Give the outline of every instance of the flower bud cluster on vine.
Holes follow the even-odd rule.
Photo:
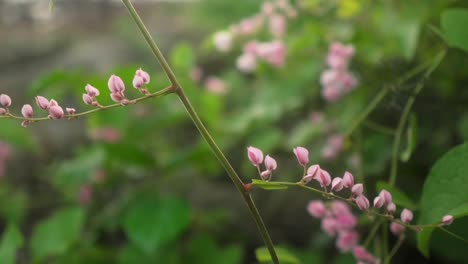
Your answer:
[[[76,108],[66,107],[64,112],[64,110],[55,99],[48,99],[43,96],[39,95],[35,97],[36,105],[42,110],[46,111],[48,119],[56,120],[66,118],[73,118],[76,113]],[[123,80],[118,76],[112,74],[108,81],[108,87],[110,91],[110,96],[113,101],[122,105],[125,105],[131,102],[124,96],[125,86]],[[133,81],[133,85],[138,91],[144,95],[148,95],[148,91],[145,87],[150,82],[150,78],[149,74],[140,68],[136,72]],[[85,87],[86,93],[82,94],[82,99],[85,104],[100,108],[104,107],[98,103],[97,97],[100,95],[100,91],[95,87],[88,83]],[[26,128],[30,123],[34,122],[34,111],[32,105],[28,104],[24,104],[21,109],[22,121],[21,125]],[[12,104],[11,98],[5,94],[0,94],[0,116],[5,116],[15,118],[15,116],[11,115],[9,108]]]
[[[326,58],[326,62],[329,68],[322,72],[320,80],[322,87],[322,97],[329,102],[334,102],[341,98],[344,95],[354,89],[357,84],[357,80],[348,69],[349,62],[354,55],[355,51],[353,45],[344,45],[340,43],[331,43],[328,54]]]
[[[395,236],[403,236],[406,228],[410,227],[415,230],[419,231],[423,230],[418,226],[411,226],[410,224],[414,216],[412,211],[406,208],[401,211],[399,219],[394,216],[397,211],[397,207],[390,192],[383,188],[373,200],[373,210],[370,209],[371,203],[364,193],[364,187],[363,183],[356,183],[354,177],[350,172],[346,171],[342,177],[332,177],[329,172],[322,168],[317,164],[309,165],[309,150],[303,147],[299,146],[292,150],[300,166],[305,170],[301,180],[295,184],[306,185],[313,181],[317,182],[323,190],[311,188],[322,193],[324,197],[336,199],[326,203],[320,200],[314,200],[308,203],[307,210],[310,215],[321,220],[321,229],[331,237],[336,238],[336,247],[342,252],[352,252],[359,263],[380,263],[380,260],[376,258],[366,250],[364,246],[359,245],[359,234],[356,229],[357,223],[357,218],[352,212],[349,205],[355,206],[364,212],[377,215],[384,217],[390,221],[389,229]],[[277,168],[277,164],[275,160],[269,156],[263,159],[263,153],[260,149],[250,146],[247,153],[250,161],[257,168],[260,178],[265,181],[270,181],[272,172]],[[441,220],[438,226],[450,225],[454,219],[452,215],[446,215]],[[339,196],[335,193],[347,191],[348,194],[344,196]],[[265,165],[265,171],[259,169],[263,161]]]
[[[261,42],[256,40],[247,41],[244,45],[242,54],[237,58],[236,65],[239,70],[246,73],[252,73],[257,67],[258,61],[262,61],[276,68],[280,68],[284,66],[286,58],[286,47],[282,39],[286,33],[288,20],[297,17],[297,10],[290,4],[288,0],[276,0],[274,1],[268,1],[264,2],[259,12],[253,16],[243,19],[237,24],[231,25],[229,30],[220,31],[215,33],[213,37],[213,43],[216,49],[221,52],[228,52],[233,48],[235,39],[244,39],[252,36],[260,31],[264,27],[266,27],[273,39],[270,41]]]

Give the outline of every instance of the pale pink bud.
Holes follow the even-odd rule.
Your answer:
[[[331,103],[336,101],[341,98],[342,94],[340,91],[333,86],[324,86],[322,90],[322,96],[326,101]]]
[[[49,108],[53,106],[58,106],[58,102],[56,100],[52,99],[51,99],[49,103]]]
[[[351,229],[355,227],[357,223],[357,219],[353,214],[349,213],[341,213],[343,214],[336,215],[337,228],[340,230],[347,230]]]
[[[95,97],[100,95],[100,93],[98,89],[89,84],[88,83],[85,87],[85,89],[88,95],[94,98]]]
[[[395,213],[396,209],[396,205],[392,202],[393,203],[388,204],[386,208],[387,212],[391,214]]]
[[[83,94],[82,97],[84,103],[88,105],[93,105],[94,101],[94,98],[88,94]]]
[[[335,177],[332,181],[332,186],[331,191],[339,191],[343,189],[343,182],[342,178],[338,177]]]
[[[121,93],[112,93],[110,94],[111,98],[114,102],[121,103],[125,102],[126,100],[125,96],[124,96],[123,92]]]
[[[32,118],[33,116],[33,109],[31,105],[30,104],[27,104],[23,105],[23,106],[21,110],[22,115],[26,118]]]
[[[343,231],[345,232],[340,232],[336,241],[336,246],[340,251],[341,252],[347,252],[354,248],[357,244],[359,239],[359,234],[355,231]]]
[[[1,108],[0,109],[0,115],[2,115],[6,114],[7,111],[5,110],[7,109]]]
[[[284,16],[275,14],[275,15],[270,16],[269,21],[269,28],[270,32],[275,38],[279,38],[283,37],[286,31],[287,22],[285,17]]]
[[[285,44],[281,41],[277,40],[274,41],[265,43],[258,43],[256,49],[258,56],[267,62],[271,65],[277,68],[284,66],[286,58],[286,48]]]
[[[136,71],[136,76],[137,76],[141,77],[144,83],[145,84],[149,84],[150,80],[150,76],[145,70],[144,72],[141,68]]]
[[[366,263],[375,263],[374,258],[371,254],[367,252],[365,248],[361,246],[357,246],[353,248],[353,254],[355,258]]]
[[[67,106],[66,110],[69,115],[74,115],[76,113],[76,109],[74,108],[68,108]]]
[[[251,162],[254,166],[259,166],[263,161],[263,152],[259,149],[251,146],[247,148],[248,152],[248,157]]]
[[[355,201],[360,210],[365,211],[367,211],[369,207],[369,201],[365,196],[361,194],[356,197]]]
[[[49,116],[47,116],[51,119],[55,119],[54,120],[63,118],[64,117],[64,113],[63,109],[59,106],[58,105],[54,105],[50,107],[48,111],[49,111]]]
[[[391,193],[384,189],[379,193],[379,198],[380,196],[383,201],[383,204],[386,205],[390,204],[391,202],[392,204],[392,197]]]
[[[8,95],[4,94],[0,94],[0,104],[6,108],[8,108],[12,103],[11,99]]]
[[[190,72],[190,76],[191,80],[198,82],[202,79],[203,75],[203,70],[199,67],[194,67],[196,68],[192,68]]]
[[[364,189],[362,184],[358,183],[360,184],[355,184],[352,188],[351,190],[353,195],[358,196],[362,194]]]
[[[374,207],[375,208],[381,208],[384,204],[384,199],[382,197],[378,196],[374,198],[374,203],[373,201]]]
[[[49,100],[46,98],[42,96],[36,96],[36,103],[41,109],[46,110],[49,108]]]
[[[135,75],[132,84],[133,82],[133,87],[138,89],[144,86],[145,84],[143,78],[137,75]]]
[[[307,175],[303,176],[302,181],[302,182],[306,184],[308,183],[313,179],[315,179],[318,175],[320,171],[320,166],[317,164],[313,164],[315,165],[311,165],[307,170]]]
[[[316,218],[321,218],[325,216],[327,211],[327,209],[322,201],[318,200],[310,201],[307,207],[307,210],[311,216],[315,217]]]
[[[294,148],[293,151],[296,156],[297,159],[300,165],[305,166],[309,161],[309,152],[306,148],[302,147],[299,146],[299,147]]]
[[[277,168],[277,164],[276,160],[268,155],[267,155],[264,160],[265,166],[267,170],[272,171],[276,169]]]
[[[454,219],[455,218],[451,215],[445,215],[442,219],[441,224],[444,225],[449,225],[453,223]]]
[[[255,55],[249,53],[245,53],[238,57],[238,58],[236,62],[236,65],[239,70],[246,73],[250,73],[254,71],[256,69],[257,65],[257,61]]]
[[[322,219],[321,226],[322,230],[326,232],[330,237],[334,237],[336,235],[337,231],[337,224],[335,219],[331,217],[326,217]]]
[[[411,222],[413,218],[413,214],[411,210],[405,208],[401,213],[401,216],[400,217],[402,221],[403,222],[407,224]]]
[[[207,90],[215,94],[221,95],[225,94],[228,90],[228,88],[225,82],[221,79],[217,77],[213,76],[209,76],[205,81],[205,85]]]
[[[322,169],[320,169],[319,173],[316,179],[319,182],[321,187],[325,187],[330,185],[331,183],[331,178],[330,174],[326,171]]]
[[[405,227],[400,224],[396,222],[392,222],[390,225],[390,230],[395,236],[399,236],[400,234],[404,232],[405,228]]]
[[[331,204],[331,209],[333,213],[335,216],[344,215],[351,215],[351,212],[349,207],[348,204],[342,201],[337,200],[333,200]]]
[[[267,1],[262,4],[262,13],[267,16],[269,16],[273,14],[274,12],[274,6],[271,2]]]
[[[232,45],[232,42],[233,38],[231,33],[227,31],[221,31],[215,33],[213,39],[214,44],[216,49],[221,52],[226,52],[230,50]]]
[[[266,170],[260,173],[260,175],[261,179],[265,181],[269,180],[271,175],[271,171],[270,170]]]
[[[343,186],[346,188],[351,188],[354,184],[354,179],[353,175],[349,172],[347,170],[344,174],[343,179]]]
[[[111,75],[111,76],[108,81],[108,87],[112,94],[113,93],[115,94],[119,93],[123,94],[124,90],[125,92],[125,87],[124,83],[121,78],[115,75]]]

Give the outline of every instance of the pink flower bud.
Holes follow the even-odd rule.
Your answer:
[[[108,87],[111,92],[111,93],[115,94],[122,93],[122,95],[125,90],[125,86],[124,83],[121,78],[115,75],[111,75],[111,76],[108,81]]]
[[[247,148],[248,152],[248,157],[251,162],[254,166],[259,166],[263,161],[263,152],[259,149],[251,146]]]
[[[84,103],[88,105],[93,105],[94,101],[94,98],[88,94],[83,94],[82,97]]]
[[[371,254],[367,252],[365,248],[361,246],[356,246],[355,248],[354,246],[353,253],[354,257],[358,260],[363,261],[366,263],[375,263],[374,258]]]
[[[226,83],[221,79],[217,77],[213,76],[210,76],[206,78],[205,82],[205,86],[207,90],[213,93],[218,95],[222,95],[228,92],[228,87]]]
[[[277,164],[276,160],[272,158],[268,155],[267,155],[264,160],[265,166],[267,170],[272,171],[276,169],[277,168]]]
[[[94,98],[95,97],[100,95],[100,93],[98,89],[89,84],[88,83],[85,87],[85,89],[88,95]]]
[[[55,119],[60,119],[64,117],[64,113],[63,109],[59,106],[58,105],[54,105],[49,108],[49,118],[52,119],[57,120]]]
[[[76,109],[74,108],[68,108],[67,106],[66,110],[69,115],[74,115],[76,111]]]
[[[256,69],[257,65],[257,61],[256,56],[250,53],[243,53],[236,61],[236,65],[239,70],[245,73],[250,73],[254,71]]]
[[[145,83],[142,77],[137,75],[135,75],[132,84],[133,82],[133,87],[138,89],[144,86],[145,84]]]
[[[396,205],[392,202],[393,203],[388,204],[386,208],[387,212],[390,214],[391,214],[395,213],[396,209]]]
[[[270,170],[266,170],[260,173],[260,175],[261,179],[265,181],[269,180],[271,175],[271,171]]]
[[[269,16],[273,14],[275,10],[275,8],[273,4],[269,1],[267,1],[262,4],[262,8],[261,9],[263,14],[267,16]]]
[[[0,115],[2,115],[6,114],[7,111],[5,110],[7,109],[1,108],[0,109]]]
[[[353,195],[358,196],[362,194],[363,192],[363,184],[362,184],[358,183],[360,184],[355,184],[352,188],[351,190]]]
[[[310,201],[307,207],[307,210],[311,216],[315,217],[316,218],[321,218],[325,216],[327,211],[327,209],[322,201],[318,200]]]
[[[336,235],[337,231],[337,224],[335,219],[331,217],[326,217],[322,219],[321,226],[322,230],[327,233],[330,237],[334,237]]]
[[[138,76],[142,78],[144,84],[149,84],[150,80],[150,76],[145,70],[144,72],[141,68],[136,71],[136,76]]]
[[[331,204],[331,209],[332,211],[335,216],[346,215],[352,215],[352,214],[348,205],[348,204],[342,201],[337,200],[333,200]]]
[[[322,169],[320,169],[320,171],[316,179],[320,184],[320,186],[324,188],[324,187],[329,186],[331,182],[331,178],[330,174],[326,171]]]
[[[306,165],[309,161],[309,152],[306,148],[302,147],[297,147],[293,149],[294,154],[295,154],[298,161],[301,166],[306,166]]]
[[[442,219],[441,224],[444,225],[449,225],[453,223],[454,219],[455,218],[451,215],[445,215]]]
[[[355,231],[345,231],[343,232],[339,232],[338,237],[336,241],[336,246],[340,251],[341,252],[347,252],[354,248],[357,244],[359,239],[359,234]]]
[[[342,178],[338,177],[335,177],[332,181],[332,186],[331,191],[339,191],[343,189],[343,182]]]
[[[310,166],[307,170],[307,175],[303,176],[302,180],[301,181],[306,184],[310,182],[311,180],[316,178],[321,170],[319,165],[317,164]]]
[[[404,232],[405,228],[405,227],[400,224],[396,222],[392,222],[390,225],[390,231],[396,236],[398,236]]]
[[[58,106],[58,102],[56,100],[52,99],[51,99],[49,103],[49,108],[53,106]]]
[[[33,116],[33,109],[31,105],[27,104],[23,105],[23,106],[21,110],[22,115],[26,118],[32,118]]]
[[[110,95],[112,100],[115,102],[120,103],[122,103],[127,100],[126,99],[123,93],[111,93]]]
[[[411,210],[405,208],[401,213],[401,216],[400,217],[402,221],[403,222],[407,224],[408,224],[412,221],[413,217],[413,215],[412,211],[409,211]]]
[[[379,193],[379,198],[380,196],[383,201],[383,204],[386,205],[390,204],[391,202],[392,204],[392,197],[391,193],[384,189]]]
[[[363,195],[361,194],[356,197],[355,201],[360,210],[365,211],[367,211],[369,207],[369,200]]]
[[[214,44],[216,49],[221,52],[226,52],[230,50],[232,45],[232,42],[233,38],[231,33],[227,31],[221,31],[215,33],[213,39]]]
[[[275,15],[270,16],[269,21],[269,28],[270,32],[275,38],[279,38],[283,37],[286,31],[287,23],[286,19],[284,16],[275,14]]]
[[[0,94],[0,103],[3,107],[8,108],[12,103],[11,99],[8,95],[4,94]]]
[[[47,110],[49,107],[49,100],[46,98],[42,96],[36,96],[36,103],[40,109]]]
[[[342,214],[336,215],[337,227],[340,230],[349,230],[355,227],[357,223],[357,218],[351,213],[346,213],[348,214],[343,213]]]
[[[375,208],[381,208],[384,204],[384,199],[382,197],[378,196],[374,198],[374,203],[373,201],[374,207]]]
[[[346,188],[351,188],[354,184],[354,178],[352,174],[350,172],[346,171],[343,177],[343,186]]]

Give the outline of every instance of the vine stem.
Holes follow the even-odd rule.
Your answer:
[[[393,144],[391,166],[389,181],[389,183],[392,187],[395,184],[398,165],[399,149],[400,151],[401,140],[407,120],[417,96],[421,91],[424,87],[425,81],[430,75],[440,64],[445,56],[446,52],[446,49],[443,49],[435,58],[428,69],[425,72],[422,79],[418,83],[412,95],[406,103],[399,121],[396,132]]]
[[[163,68],[172,85],[173,90],[178,96],[185,108],[188,114],[202,136],[208,144],[216,157],[224,167],[228,175],[241,195],[247,205],[268,250],[274,264],[280,264],[276,254],[274,246],[267,229],[257,208],[248,191],[244,188],[244,184],[230,163],[216,143],[206,128],[193,107],[189,99],[186,95],[182,87],[179,83],[175,75],[149,32],[134,7],[129,0],[122,0],[123,3],[141,32],[156,58]]]

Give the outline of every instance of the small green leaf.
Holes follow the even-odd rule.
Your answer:
[[[142,250],[148,254],[154,253],[159,247],[177,238],[188,226],[190,222],[190,211],[186,202],[175,198],[168,198],[162,199],[155,197],[140,197],[135,199],[130,205],[123,219],[123,228],[129,239]]]
[[[253,186],[261,188],[267,190],[277,190],[286,189],[289,187],[286,185],[284,185],[280,183],[272,182],[268,182],[261,180],[256,179],[252,179],[252,182]]]
[[[411,155],[416,147],[417,143],[417,120],[415,115],[413,114],[412,113],[409,119],[409,122],[406,134],[407,138],[407,144],[405,150],[401,153],[400,158],[402,162],[406,162],[410,159]]]
[[[468,169],[468,144],[465,143],[452,149],[436,162],[432,168],[429,175],[424,184],[421,202],[421,214],[419,220],[419,224],[432,224],[439,223],[444,215],[453,214],[455,218],[468,215],[468,195],[465,194],[468,189],[467,173]],[[428,228],[418,234],[418,248],[425,257],[429,255],[430,238],[433,230],[432,228]],[[445,252],[439,252],[441,255]]]
[[[280,263],[299,264],[300,260],[285,248],[275,247],[275,250]],[[270,263],[272,262],[271,257],[267,248],[263,247],[255,249],[255,253],[257,260],[261,263]]]
[[[392,194],[392,198],[394,203],[399,206],[408,208],[409,209],[414,210],[418,207],[417,206],[408,196],[396,187],[389,184],[389,183],[381,181],[377,183],[377,190],[379,191],[383,189],[385,189],[391,193]]]
[[[6,230],[2,236],[2,240],[0,246],[0,259],[2,264],[12,264],[16,263],[16,254],[18,249],[22,247],[24,242],[23,240],[23,236],[18,228],[15,224],[9,224]]]
[[[441,20],[441,26],[445,36],[446,40],[450,46],[455,47],[462,49],[468,53],[468,32],[465,25],[468,25],[468,9],[462,8],[453,8],[447,10],[442,13]]]
[[[53,256],[60,255],[66,252],[73,244],[79,240],[84,222],[85,218],[85,211],[81,208],[65,208],[56,212],[50,217],[42,221],[35,226],[31,240],[31,247],[33,258],[39,261],[40,260],[48,256]]]

